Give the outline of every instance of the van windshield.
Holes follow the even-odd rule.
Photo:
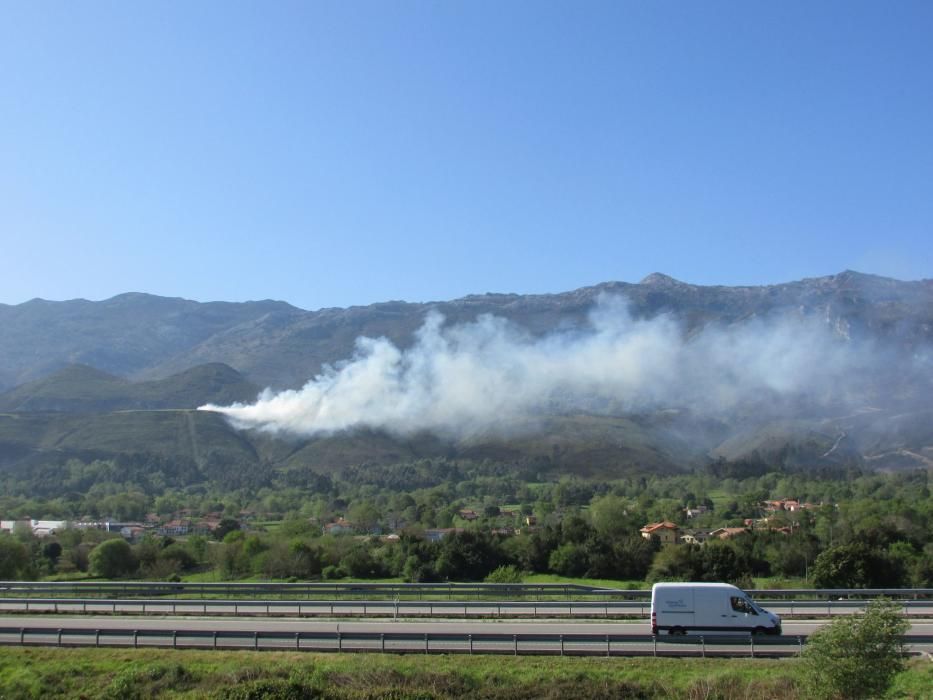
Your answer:
[[[732,609],[737,612],[758,615],[755,605],[749,600],[743,597],[733,596],[730,600]]]

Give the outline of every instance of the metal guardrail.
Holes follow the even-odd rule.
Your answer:
[[[17,645],[120,647],[161,647],[199,649],[236,649],[340,652],[505,654],[518,655],[689,656],[725,655],[734,656],[777,655],[796,655],[808,639],[804,635],[788,637],[757,637],[748,635],[664,637],[625,634],[487,633],[393,632],[389,633],[325,631],[291,632],[192,630],[124,630],[89,628],[72,629],[0,627],[0,645]]]
[[[491,633],[391,632],[387,633],[326,631],[289,632],[194,630],[125,630],[89,628],[72,629],[5,627],[0,629],[0,645],[85,646],[103,647],[282,650],[326,652],[352,652],[470,654],[644,656],[793,656],[802,651],[808,637],[804,635],[782,636],[727,635],[665,636],[623,634]],[[902,639],[909,645],[933,645],[933,635],[912,635]]]
[[[390,617],[537,618],[576,617],[598,618],[648,617],[650,601],[428,601],[342,600],[178,599],[157,598],[153,599],[127,598],[119,599],[85,598],[0,598],[0,613],[24,612],[28,613],[143,614],[316,617]],[[823,601],[762,601],[765,606],[785,617],[809,617],[851,612],[863,609],[868,601],[847,599]],[[905,600],[899,602],[906,616],[933,615],[933,601]]]
[[[61,596],[91,597],[95,595],[124,598],[147,597],[220,597],[276,596],[297,599],[349,598],[388,599],[473,598],[510,600],[534,598],[540,599],[650,600],[651,590],[614,589],[572,584],[500,584],[466,583],[387,584],[383,583],[281,583],[125,582],[38,582],[0,581],[0,596],[34,596],[43,594]],[[862,599],[884,596],[896,599],[933,599],[933,588],[912,588],[908,589],[758,589],[748,591],[758,600],[793,599],[797,600]]]

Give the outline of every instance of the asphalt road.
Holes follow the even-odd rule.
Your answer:
[[[424,621],[383,620],[375,621],[324,621],[271,618],[220,619],[209,617],[177,616],[155,617],[147,616],[97,616],[87,615],[73,616],[59,615],[54,617],[5,615],[0,618],[0,626],[58,629],[87,628],[130,630],[187,630],[210,629],[233,631],[268,631],[297,632],[302,631],[389,632],[481,634],[490,632],[505,634],[539,633],[552,634],[650,634],[648,622],[577,622],[545,621],[538,622],[438,620]],[[784,636],[809,635],[828,622],[815,620],[784,623]],[[933,622],[913,621],[907,634],[922,635],[933,635]]]
[[[0,644],[81,645],[245,649],[282,649],[314,651],[351,651],[420,653],[572,654],[629,656],[646,655],[707,656],[793,655],[799,651],[798,635],[808,635],[826,622],[788,623],[783,637],[714,639],[672,637],[646,638],[649,632],[647,623],[513,622],[472,622],[460,620],[404,621],[315,621],[274,618],[228,619],[184,617],[76,616],[2,616]],[[933,623],[913,623],[911,634],[933,634]],[[610,643],[609,635],[636,635],[635,639],[617,639]],[[911,644],[915,651],[930,651],[931,645]],[[19,628],[28,628],[31,632],[21,638]],[[587,637],[564,639],[576,634]]]

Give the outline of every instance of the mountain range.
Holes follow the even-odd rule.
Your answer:
[[[676,471],[710,460],[771,460],[793,468],[842,464],[891,469],[933,466],[933,279],[908,282],[847,271],[836,275],[767,286],[696,286],[654,273],[638,283],[610,282],[559,294],[482,294],[449,301],[425,303],[388,302],[364,306],[306,311],[280,301],[202,303],[130,292],[101,302],[34,300],[0,310],[0,474],[48,468],[65,460],[148,455],[184,462],[189,469],[222,473],[225,461],[247,470],[287,469],[299,466],[322,472],[361,464],[442,456],[515,462],[533,460],[554,472],[606,476],[641,470]],[[486,313],[504,318],[532,337],[585,327],[598,298],[623,297],[634,319],[674,318],[687,338],[712,325],[729,328],[755,320],[802,319],[825,327],[840,345],[860,344],[880,349],[885,366],[869,376],[846,376],[846,405],[803,405],[792,411],[759,410],[707,415],[696,407],[662,406],[634,413],[619,410],[557,412],[539,417],[534,426],[507,436],[479,436],[457,439],[424,433],[402,437],[366,430],[312,437],[237,430],[218,414],[192,411],[204,403],[250,402],[262,388],[296,389],[323,370],[353,356],[359,337],[385,337],[402,349],[412,346],[428,311],[439,311],[450,325],[469,322]]]

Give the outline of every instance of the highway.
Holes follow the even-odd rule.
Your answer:
[[[539,633],[560,634],[650,634],[648,620],[634,622],[504,621],[466,621],[459,619],[420,621],[395,620],[361,621],[331,620],[327,621],[272,618],[219,619],[211,617],[133,616],[73,616],[69,615],[47,616],[3,615],[0,619],[0,627],[88,628],[110,629],[185,630],[211,628],[219,630],[296,632],[321,630],[332,631],[340,630],[348,632],[425,632],[475,634],[493,631],[504,634]],[[808,635],[828,623],[827,619],[785,623],[783,627],[784,635]],[[933,635],[933,621],[912,621],[908,635]]]
[[[720,636],[686,637],[650,636],[647,622],[483,622],[458,620],[412,621],[315,621],[276,618],[224,619],[191,617],[75,616],[8,616],[0,617],[0,644],[19,644],[199,648],[252,649],[351,652],[541,654],[635,656],[639,655],[712,656],[786,656],[798,654],[807,637],[826,622],[814,621],[787,624],[781,637]],[[906,642],[913,652],[933,651],[933,622],[913,622]]]

